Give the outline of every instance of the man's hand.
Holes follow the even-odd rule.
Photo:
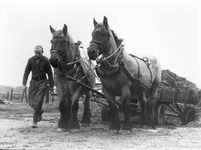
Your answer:
[[[23,84],[22,91],[25,92],[27,88],[25,84],[24,86]]]

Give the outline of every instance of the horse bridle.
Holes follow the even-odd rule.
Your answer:
[[[80,62],[80,60],[78,60],[64,64],[63,62],[63,58],[67,55],[62,51],[64,50],[58,49],[50,49],[50,54],[55,54],[53,53],[58,54],[59,58],[60,57],[62,65],[63,66],[68,65],[66,66]]]
[[[98,64],[109,59],[111,57],[118,52],[119,49],[122,50],[121,47],[124,45],[120,44],[116,50],[115,51],[115,52],[110,55],[106,57],[101,56],[101,58],[99,58],[99,49],[103,51],[104,47],[103,43],[99,41],[95,40],[92,40],[90,43],[90,48],[91,46],[95,47],[94,50],[95,50],[96,60],[97,64]],[[117,58],[116,58],[114,63],[115,65],[118,58],[121,53],[121,50],[118,54]],[[108,37],[110,37],[109,31],[107,34],[108,34]],[[111,42],[110,41],[110,39],[109,39],[107,43]]]

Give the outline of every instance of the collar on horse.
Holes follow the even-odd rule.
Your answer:
[[[122,69],[129,79],[130,80],[134,83],[136,83],[140,85],[143,89],[150,89],[150,86],[148,86],[140,82],[140,77],[142,77],[139,63],[137,59],[142,60],[147,66],[150,72],[151,78],[152,80],[152,72],[150,68],[150,64],[148,59],[144,57],[145,58],[140,58],[134,55],[130,54],[129,55],[133,57],[136,61],[137,62],[138,70],[137,77],[135,77],[131,76],[129,72],[126,69],[123,62],[121,60],[123,53],[124,48],[123,47],[121,44],[114,53],[107,57],[105,57],[101,56],[101,58],[97,60],[98,67],[96,69],[97,74],[100,75],[105,76],[111,75],[119,71],[120,67],[120,65]],[[107,60],[111,57],[118,52],[119,50],[119,52],[114,62],[114,64],[110,64]],[[104,67],[103,63],[105,63],[108,67],[109,65],[109,70],[105,70]],[[139,91],[142,89],[138,87]],[[150,84],[151,86],[151,82],[150,80]]]
[[[77,77],[78,72],[80,69],[81,65],[77,63],[73,65],[68,71],[64,72],[63,70],[59,69],[60,68],[55,69],[55,74],[62,75],[66,76],[65,77],[69,76],[73,77]]]

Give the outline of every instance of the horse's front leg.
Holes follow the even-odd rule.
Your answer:
[[[122,90],[122,95],[123,107],[122,107],[124,115],[124,121],[122,129],[125,130],[133,131],[132,130],[132,125],[130,121],[130,103],[131,93],[129,87],[123,87]]]
[[[81,123],[82,123],[82,126],[89,126],[90,122],[91,115],[90,104],[90,98],[92,93],[91,92],[92,91],[87,92],[85,95],[84,106],[84,110]]]
[[[71,106],[72,110],[72,115],[73,113],[71,123],[71,128],[77,129],[81,128],[80,127],[78,120],[77,114],[79,107],[79,103],[78,105],[79,99],[81,95],[80,96],[81,87],[78,87],[78,88],[74,93],[71,98],[72,102],[72,108]]]
[[[68,99],[64,99],[64,95],[62,99],[60,99],[59,109],[60,111],[60,118],[58,124],[58,131],[62,131],[68,129],[69,129],[69,127],[71,120],[71,109],[70,111],[71,101],[68,101]]]
[[[107,91],[103,89],[103,93],[104,93],[107,100],[108,100],[109,106],[110,110],[109,108],[109,113],[110,113],[112,117],[111,118],[111,123],[109,127],[109,130],[113,130],[117,132],[118,134],[118,132],[121,128],[121,126],[118,114],[118,109],[116,105],[115,96],[116,95],[112,95],[109,91],[108,93]]]

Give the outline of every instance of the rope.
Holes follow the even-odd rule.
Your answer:
[[[100,60],[103,61],[104,61],[110,58],[117,53],[120,48],[122,45],[121,43],[117,49],[116,49],[114,53],[113,53],[107,57],[105,57],[102,59]]]

